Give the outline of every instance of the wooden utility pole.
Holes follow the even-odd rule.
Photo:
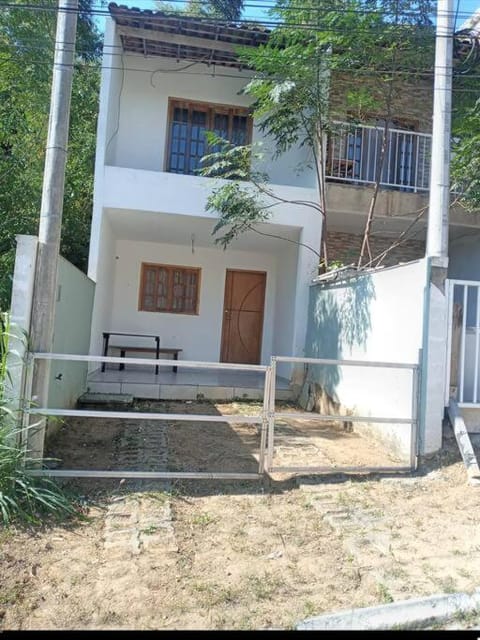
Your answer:
[[[60,246],[70,109],[78,7],[78,0],[59,0],[58,6],[56,35],[49,122],[39,227],[39,241],[35,277],[30,335],[31,349],[35,352],[51,352],[53,341],[54,315],[55,308],[57,267]],[[38,406],[47,406],[50,371],[50,361],[38,360],[35,364],[33,379],[32,398]],[[36,420],[36,424],[29,429],[28,440],[29,458],[42,458],[45,433],[45,418],[40,423]]]

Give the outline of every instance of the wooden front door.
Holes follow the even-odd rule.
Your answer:
[[[221,354],[221,361],[226,362],[252,364],[260,363],[262,337],[266,278],[266,272],[227,270],[226,275],[223,318]]]

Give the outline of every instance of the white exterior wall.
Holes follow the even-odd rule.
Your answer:
[[[480,281],[480,235],[472,231],[470,234],[452,241],[449,247],[449,256],[448,277],[451,279],[458,279]]]
[[[58,264],[57,277],[57,294],[55,308],[54,331],[52,352],[84,355],[88,350],[90,338],[91,322],[95,284],[80,270],[60,256]],[[79,362],[58,361],[52,360],[51,367],[48,402],[48,406],[52,408],[69,408],[74,407],[78,398],[86,389],[87,363]],[[59,425],[55,421],[49,421],[49,434]]]
[[[164,173],[169,97],[248,107],[251,99],[239,93],[248,80],[248,73],[196,64],[181,72],[185,64],[163,59],[129,55],[122,56],[112,19],[107,18],[96,162],[94,205],[88,275],[96,282],[90,353],[101,353],[103,331],[110,329],[160,334],[163,346],[177,346],[184,349],[183,358],[219,361],[225,270],[231,268],[268,271],[262,356],[264,362],[275,352],[290,354],[303,351],[310,279],[316,274],[318,259],[309,249],[278,240],[278,246],[263,245],[257,235],[253,248],[243,237],[226,253],[214,247],[212,238],[198,237],[195,255],[191,254],[189,222],[184,216],[215,220],[216,216],[205,211],[207,197],[220,181],[193,176]],[[138,312],[139,265],[143,261],[200,266],[203,270],[200,317]],[[296,149],[274,162],[267,156],[264,162],[276,193],[285,200],[318,201],[314,171],[298,172],[299,165],[308,160],[307,150]],[[312,208],[284,203],[271,209],[271,223],[288,228],[288,235],[316,248],[320,247],[321,219]],[[154,213],[176,215],[182,239],[165,238],[161,220]],[[262,138],[258,128],[254,127],[254,142]],[[151,214],[140,222],[141,212]]]
[[[119,120],[111,110],[111,118],[115,117],[118,128],[116,135],[115,154],[109,156],[108,163],[117,166],[158,171],[165,171],[168,123],[168,97],[236,106],[249,106],[253,99],[239,93],[248,81],[251,74],[229,69],[216,68],[214,73],[207,65],[197,64],[183,73],[179,70],[186,66],[185,61],[180,63],[167,59],[125,55],[123,83],[118,88],[121,93],[121,107]],[[309,159],[308,151],[304,149],[294,149],[272,162],[270,158],[263,163],[263,168],[268,172],[271,183],[315,188],[315,174],[310,168],[298,173],[298,166]],[[253,133],[253,143],[261,143],[260,150],[268,156],[273,152],[273,146],[261,133],[255,123]],[[110,104],[118,103],[118,98],[111,94]]]
[[[307,351],[312,357],[407,363],[418,363],[423,341],[424,299],[427,273],[424,260],[358,277],[359,288],[355,291],[347,282],[325,288],[313,284],[310,312]],[[317,380],[326,380],[325,387],[329,394],[346,408],[351,409],[358,415],[399,418],[409,418],[412,414],[412,376],[410,371],[403,370],[342,366],[336,367],[326,366],[314,375]],[[390,442],[398,452],[407,457],[410,451],[410,425],[372,425],[373,428]],[[362,428],[358,423],[354,423],[354,429]],[[441,420],[437,427],[441,431]]]
[[[95,270],[97,276],[96,281],[94,304],[91,326],[90,353],[97,354],[102,354],[102,331],[107,330],[112,306],[114,273],[116,264],[115,257],[115,242],[111,226],[107,218],[103,217],[101,221],[101,232],[99,235],[99,258]],[[90,370],[97,368],[98,364],[91,364],[89,367]]]
[[[264,321],[262,347],[262,362],[266,362],[272,352],[276,279],[276,256],[243,251],[236,251],[198,247],[193,255],[190,247],[177,245],[119,240],[116,244],[116,265],[113,298],[110,315],[103,330],[130,331],[160,335],[161,346],[182,348],[181,360],[219,361],[220,353],[226,268],[267,271]],[[138,311],[138,303],[141,262],[176,264],[201,268],[199,315],[188,315]],[[111,342],[115,345],[115,335]]]
[[[105,165],[115,153],[116,139],[116,131],[118,123],[120,105],[119,98],[121,94],[123,61],[119,54],[120,48],[120,42],[114,33],[114,25],[112,20],[107,19],[106,24],[104,53],[100,92],[95,166],[93,207],[89,254],[88,276],[96,282],[101,239],[103,208],[104,175]]]

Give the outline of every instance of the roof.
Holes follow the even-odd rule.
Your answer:
[[[220,23],[209,18],[186,16],[175,13],[138,9],[110,3],[108,9],[117,26],[117,32],[120,37],[124,51],[149,56],[160,56],[239,68],[244,66],[238,59],[237,46],[257,46],[268,41],[269,30],[256,23],[239,25],[232,23]]]

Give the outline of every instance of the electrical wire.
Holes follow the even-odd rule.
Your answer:
[[[235,21],[228,20],[217,16],[202,16],[197,18],[201,20],[216,24],[233,25],[254,23],[260,26],[273,26],[277,27],[280,24],[278,20],[273,20],[259,19],[258,16],[243,17]],[[59,11],[68,12],[74,12],[78,14],[86,13],[79,8],[64,8],[60,9],[56,6],[43,4],[11,3],[4,3],[0,6],[0,10],[5,9],[57,12]],[[339,15],[377,15],[381,17],[390,18],[394,16],[394,12],[388,13],[380,11],[361,9],[342,9],[338,8],[334,11]],[[107,16],[111,15],[108,8],[103,8],[99,5],[100,8],[91,8],[88,14],[98,16]],[[299,28],[313,29],[318,27],[317,23],[307,23],[295,24],[287,23],[291,26],[295,26]],[[400,12],[398,17],[409,18],[417,18],[418,12],[411,12]],[[191,0],[201,6],[208,7],[208,2],[203,2],[200,0]],[[189,0],[172,0],[174,2],[186,4]],[[250,8],[262,8],[263,5],[250,4]],[[470,17],[470,13],[460,14],[459,12],[456,17],[461,16]],[[160,10],[159,15],[167,14],[170,12]],[[455,16],[455,12],[442,12],[442,16],[451,13]],[[437,15],[433,13],[426,13],[426,17]],[[293,11],[303,10],[296,7],[291,9]],[[156,11],[151,11],[150,16],[155,16]],[[306,7],[303,9],[312,11],[312,7]],[[180,17],[187,18],[190,16],[182,16],[180,13]],[[291,10],[287,7],[286,11]],[[145,20],[148,17],[144,15]]]

